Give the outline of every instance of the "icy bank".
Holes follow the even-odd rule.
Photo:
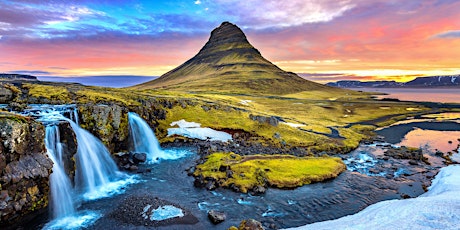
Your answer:
[[[218,131],[214,130],[210,128],[201,128],[201,124],[193,122],[188,122],[182,119],[182,120],[170,123],[172,127],[176,125],[180,128],[168,128],[168,136],[177,135],[185,136],[185,137],[198,139],[205,140],[219,141],[226,142],[232,140],[232,136],[226,132]]]
[[[442,169],[432,182],[428,192],[416,198],[401,200],[392,200],[380,202],[370,206],[358,213],[353,215],[343,217],[335,220],[325,221],[290,229],[290,230],[327,229],[361,229],[365,230],[372,229],[457,229],[460,225],[460,190],[460,166],[456,165],[452,165]]]

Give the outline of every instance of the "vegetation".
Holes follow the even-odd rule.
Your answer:
[[[37,84],[30,84],[28,83],[23,85],[24,87],[25,88],[29,90],[29,96],[37,98],[44,98],[50,100],[54,100],[59,101],[64,103],[69,102],[71,101],[68,90],[67,91],[66,87],[60,86],[56,86]]]
[[[257,186],[268,186],[280,188],[292,188],[337,177],[346,167],[342,161],[338,158],[332,157],[319,157],[315,158],[309,157],[302,158],[286,155],[262,155],[242,156],[232,153],[222,153],[220,152],[209,155],[205,163],[198,165],[194,175],[206,178],[213,178],[224,187],[236,186],[244,193]],[[232,170],[232,177],[228,177],[227,171],[222,169]]]

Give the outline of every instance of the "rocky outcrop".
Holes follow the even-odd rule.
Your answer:
[[[210,221],[214,224],[218,224],[224,221],[225,221],[226,217],[225,213],[216,211],[217,210],[210,210],[208,213],[208,217]]]
[[[265,229],[260,222],[253,219],[242,220],[238,228],[234,226],[232,226],[228,229],[231,230],[263,230]]]
[[[258,122],[263,124],[266,123],[273,126],[277,126],[279,123],[278,119],[277,118],[273,116],[267,117],[266,116],[254,115],[250,114],[249,117],[251,120],[258,121]]]
[[[37,122],[29,120],[23,117],[12,115],[5,117],[0,117],[0,219],[0,226],[5,226],[13,223],[23,216],[32,215],[45,208],[48,204],[49,184],[49,177],[52,167],[52,162],[47,156],[44,143],[45,132],[43,125]]]
[[[112,152],[117,149],[126,149],[128,133],[127,108],[116,104],[95,104],[90,103],[78,106],[79,118],[81,127],[87,130],[99,138],[109,149]]]

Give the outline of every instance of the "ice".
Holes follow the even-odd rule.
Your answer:
[[[214,130],[210,128],[201,128],[201,124],[193,122],[188,122],[182,119],[182,120],[171,123],[171,126],[179,125],[179,128],[168,128],[168,136],[177,135],[184,136],[190,138],[205,140],[218,141],[226,142],[232,140],[232,136],[226,132],[218,131]]]
[[[160,206],[159,208],[152,210],[150,217],[150,220],[153,221],[160,221],[172,218],[181,217],[185,216],[182,210],[182,209],[176,207],[171,205],[166,205],[164,206]]]
[[[315,223],[295,228],[291,228],[291,230],[326,229],[361,229],[365,230],[372,229],[459,229],[460,223],[460,188],[460,165],[452,165],[442,169],[432,182],[428,192],[416,198],[401,200],[391,200],[380,202],[370,206],[356,214],[347,216],[334,220]]]

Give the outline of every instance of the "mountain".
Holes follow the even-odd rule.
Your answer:
[[[419,77],[413,80],[406,83],[405,84],[406,87],[426,87],[447,86],[460,86],[460,75],[453,75],[449,76],[439,76],[423,77]]]
[[[38,77],[28,75],[18,74],[14,74],[0,73],[0,81],[34,81],[38,81],[37,78]]]
[[[195,56],[176,68],[166,73],[159,78],[133,87],[139,89],[146,89],[159,88],[171,90],[199,92],[220,92],[244,94],[262,94],[267,93],[277,95],[293,93],[309,90],[334,90],[333,88],[306,80],[291,72],[287,72],[281,69],[263,57],[259,51],[250,44],[242,30],[232,23],[227,22],[223,22],[220,26],[212,31],[209,40],[199,52]]]
[[[460,87],[460,75],[450,75],[448,76],[440,76],[418,77],[412,81],[406,82],[384,81],[365,81],[347,80],[343,80],[335,82],[330,82],[325,85],[343,88],[420,88],[427,87],[425,88],[434,87]]]
[[[331,86],[343,88],[358,88],[363,87],[370,88],[374,87],[378,88],[393,87],[400,87],[405,83],[400,83],[393,81],[369,81],[365,82],[354,80],[342,80],[340,81],[327,83],[326,85]]]

